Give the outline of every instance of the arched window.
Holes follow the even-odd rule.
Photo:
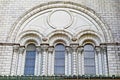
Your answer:
[[[95,54],[94,47],[90,44],[86,44],[84,47],[84,68],[85,74],[94,75],[96,74],[95,65]]]
[[[24,75],[34,75],[35,65],[35,60],[36,52],[36,48],[34,44],[31,44],[27,46],[26,53],[25,64]]]
[[[54,70],[54,74],[57,75],[64,75],[65,73],[65,46],[62,44],[57,44],[55,47],[55,59]]]

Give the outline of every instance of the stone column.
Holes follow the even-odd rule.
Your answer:
[[[69,53],[65,52],[65,75],[69,74],[68,73],[68,54]]]
[[[53,49],[53,53],[51,55],[51,61],[52,59],[51,64],[52,68],[51,69],[51,75],[54,75],[54,69],[55,57],[55,53]]]
[[[69,45],[72,47],[72,52],[73,50],[72,55],[72,66],[73,70],[72,73],[73,75],[77,75],[77,52],[78,44],[73,44]]]
[[[72,61],[71,49],[68,45],[66,48],[66,52],[67,58],[65,59],[67,60],[66,63],[65,67],[66,65],[65,70],[66,74],[64,75],[72,75],[72,69],[71,71],[72,66],[72,62],[71,59]]]
[[[12,60],[11,65],[11,75],[16,75],[17,73],[17,67],[18,59],[19,49],[19,45],[15,44],[17,45],[13,45],[13,51],[12,58],[11,62]]]
[[[100,47],[97,46],[95,49],[96,53],[95,54],[95,58],[96,70],[96,75],[101,75],[102,73],[101,74],[102,69],[101,66],[102,68],[101,63],[101,56],[100,51]]]
[[[47,64],[47,56],[48,44],[41,44],[42,53],[42,57],[43,61],[42,62],[42,75],[47,75],[47,69],[48,71],[47,67],[48,69]]]
[[[82,70],[85,70],[81,68],[83,67],[81,66],[84,66],[83,62],[82,64],[82,59],[83,47],[79,47],[78,49],[78,53],[77,57],[78,61],[77,60],[78,67],[78,71],[77,69],[78,73],[77,71],[78,75],[81,75],[82,74]]]
[[[37,51],[36,54],[35,67],[35,74],[37,75],[41,75],[41,47],[39,46],[37,46],[36,51]]]
[[[54,48],[53,46],[52,46],[48,48],[48,62],[47,60],[48,64],[48,75],[51,76],[53,75],[52,69],[53,71],[52,67],[53,68],[52,66],[54,66],[52,59],[53,61],[52,57],[53,58],[52,56]]]
[[[19,54],[18,59],[18,66],[16,67],[18,67],[17,71],[17,75],[23,75],[22,72],[23,72],[22,70],[23,66],[21,65],[25,63],[22,63],[23,55],[25,48],[26,47],[22,46],[21,45]]]

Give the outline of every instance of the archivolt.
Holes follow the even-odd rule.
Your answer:
[[[86,43],[90,43],[96,46],[100,46],[98,45],[106,40],[98,33],[97,32],[88,30],[89,31],[85,30],[87,31],[83,31],[76,35],[78,38],[79,45],[84,45]]]
[[[48,41],[51,46],[53,46],[57,43],[63,43],[65,45],[69,46],[72,36],[72,35],[64,31],[55,31],[57,32],[52,32],[49,36],[48,35],[49,39]]]
[[[31,42],[32,44],[32,42],[36,44],[36,45],[40,45],[42,36],[41,34],[35,31],[29,30],[31,31],[25,31],[20,34],[19,37],[18,37],[15,39],[17,43],[20,43],[22,45],[26,45],[26,44]]]
[[[89,16],[96,21],[96,23],[100,26],[103,31],[103,32],[105,39],[106,42],[113,41],[112,36],[110,29],[111,28],[106,27],[108,26],[102,22],[97,15],[93,10],[89,8],[84,6],[77,3],[72,2],[68,1],[53,1],[45,3],[44,3],[37,6],[31,9],[24,14],[25,15],[20,16],[20,17],[15,23],[10,31],[9,35],[8,36],[6,41],[10,41],[15,42],[15,38],[17,38],[16,34],[18,33],[21,26],[25,21],[34,15],[43,11],[54,8],[67,8],[76,10],[82,12],[87,15]]]

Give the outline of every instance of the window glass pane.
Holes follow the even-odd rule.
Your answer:
[[[56,44],[55,50],[58,51],[64,51],[65,50],[64,45],[60,44],[58,44],[57,46]]]
[[[85,68],[85,74],[94,75],[95,75],[95,67],[93,66],[88,66],[86,67]]]
[[[55,75],[63,75],[65,70],[65,68],[57,66],[55,68]]]
[[[25,64],[24,75],[34,75],[35,61],[36,51],[35,50],[35,46],[31,45],[28,45],[27,49],[26,54]]]
[[[89,65],[87,66],[92,65],[94,66],[95,65],[94,60],[95,59],[85,59],[84,61],[84,65]]]
[[[26,50],[29,51],[35,51],[36,49],[35,45],[34,44],[30,44],[28,45]]]
[[[88,44],[84,46],[84,64],[85,74],[96,74],[95,65],[95,54],[94,51],[95,53],[94,48],[92,45]]]
[[[84,46],[84,50],[87,50],[85,51],[90,50],[91,51],[92,50],[93,52],[94,48],[91,44],[88,44]]]
[[[84,51],[84,54],[85,58],[94,58],[94,52],[92,51]]]
[[[63,58],[64,60],[65,55],[64,57],[65,52],[63,51],[56,51],[55,56],[55,58]]]
[[[56,45],[55,50],[55,61],[54,68],[55,66],[54,71],[55,75],[64,75],[65,71],[65,46],[61,44],[57,44],[59,45]]]
[[[64,66],[65,64],[64,65],[64,60],[62,60],[56,59],[55,61],[55,65],[58,66]]]

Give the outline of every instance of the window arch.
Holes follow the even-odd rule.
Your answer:
[[[94,75],[96,74],[95,63],[95,51],[94,46],[90,44],[86,44],[84,47],[84,70],[85,74]]]
[[[34,75],[35,66],[35,62],[36,52],[36,48],[34,44],[30,44],[27,46],[26,53],[25,64],[24,75]]]
[[[55,47],[55,59],[54,70],[54,74],[57,75],[64,75],[65,73],[65,46],[62,44],[57,44]]]

